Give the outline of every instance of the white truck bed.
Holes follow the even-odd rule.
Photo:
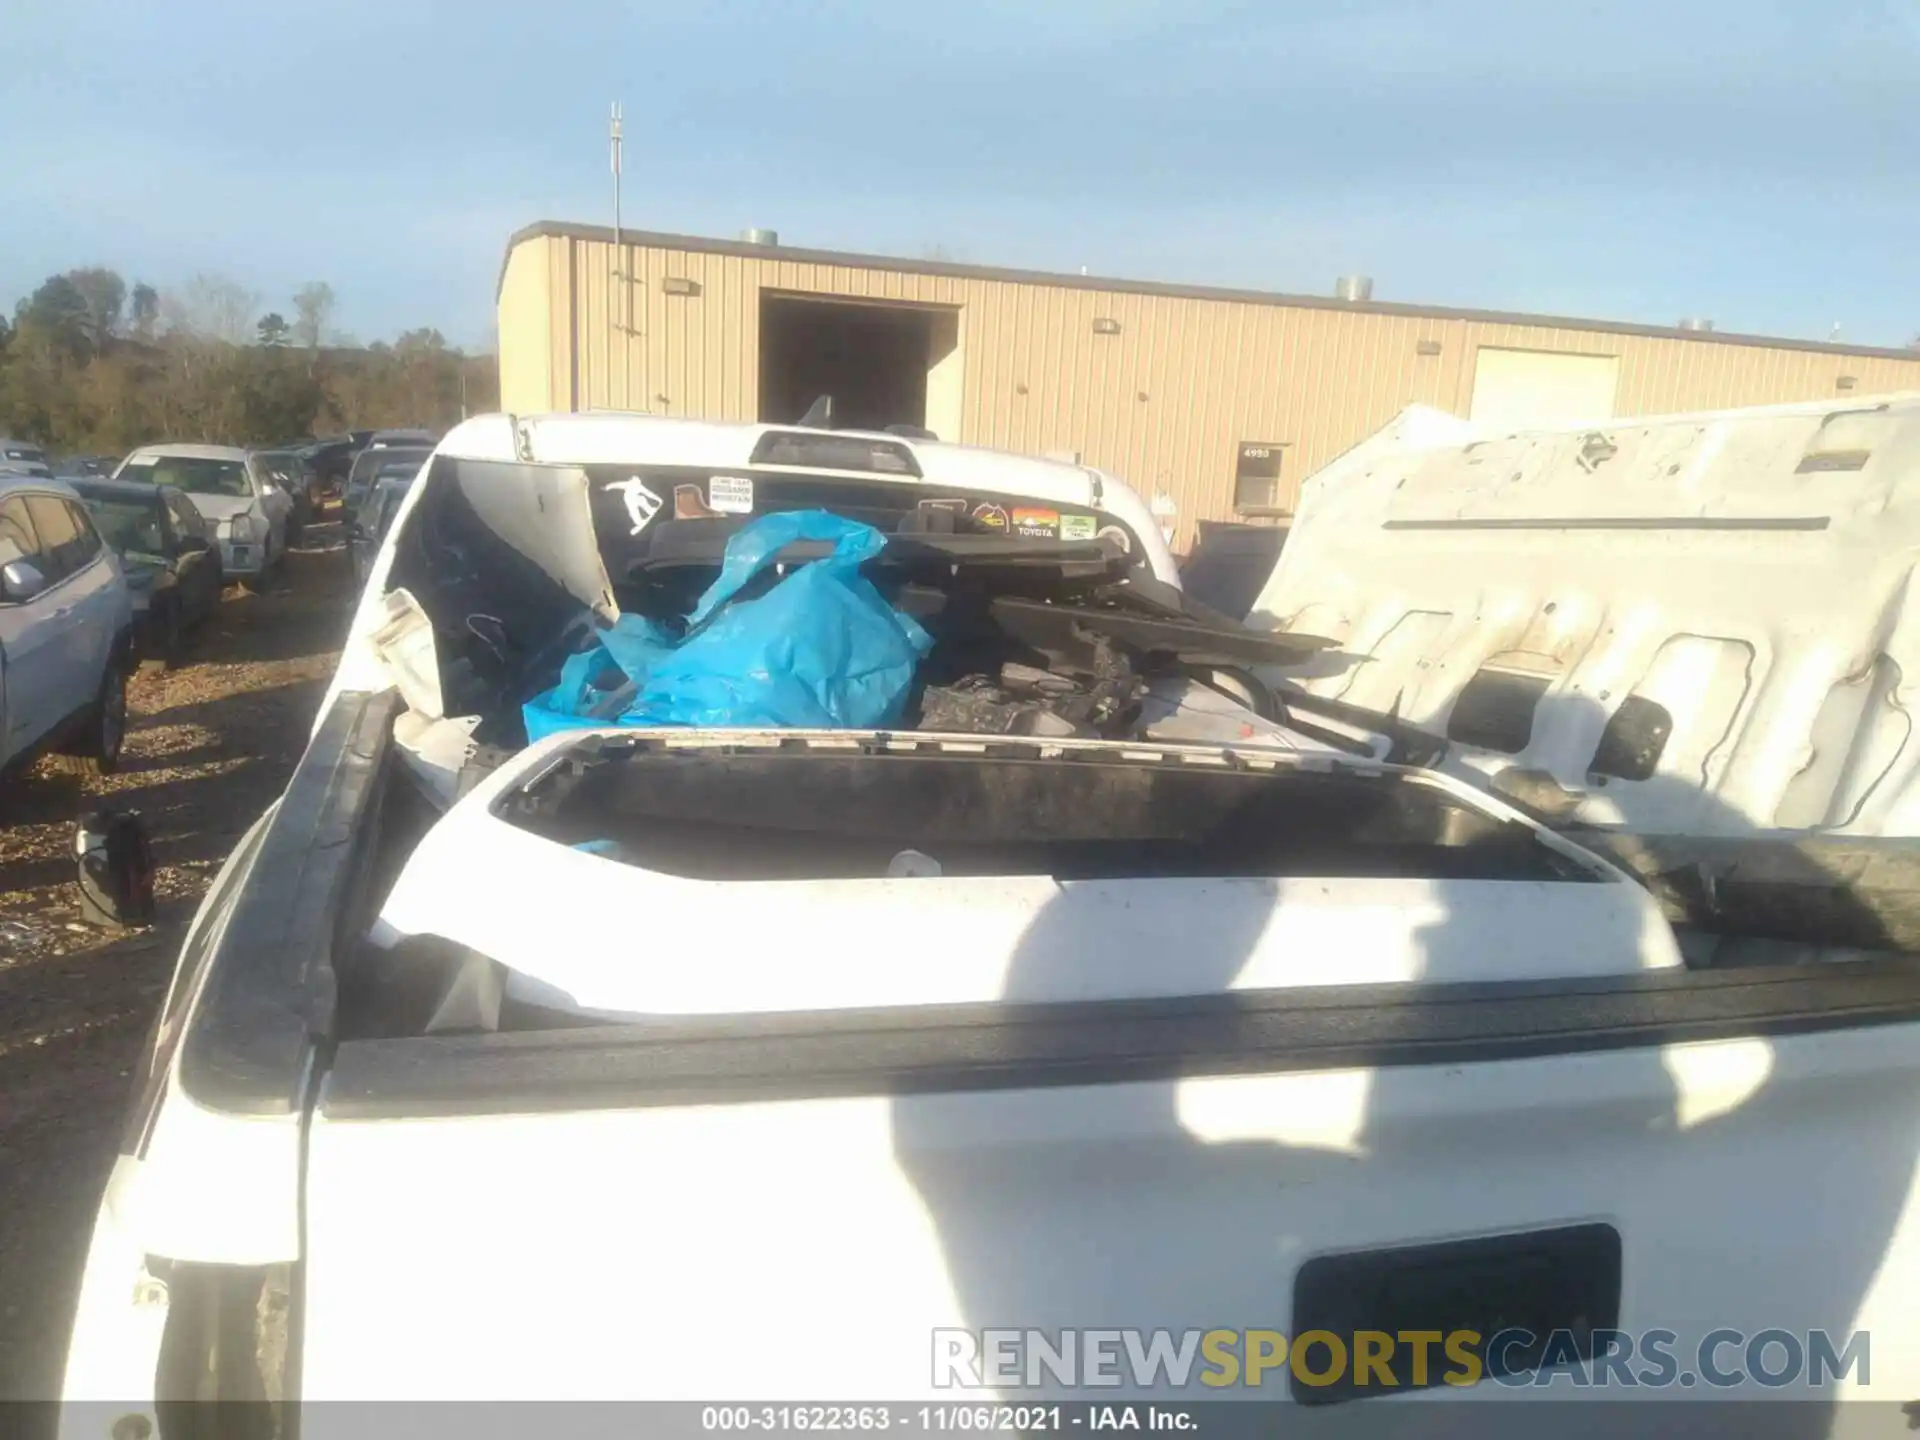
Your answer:
[[[1408,771],[1399,782],[1525,830],[1540,847],[1566,857],[1592,881],[1339,875],[1107,876],[1059,881],[1046,873],[850,878],[694,878],[584,852],[514,825],[496,813],[502,799],[553,767],[569,741],[533,746],[501,767],[433,826],[404,865],[373,929],[382,946],[425,934],[468,946],[507,967],[509,994],[531,1003],[607,1016],[716,1015],[1021,1001],[1039,1003],[1174,996],[1340,984],[1553,979],[1673,968],[1681,963],[1672,934],[1648,893],[1606,865],[1470,788],[1440,776]],[[655,744],[697,766],[703,753],[748,754],[815,743],[828,758],[885,736],[794,732],[663,735]],[[1224,752],[1203,746],[1134,752],[1133,770],[1219,764]],[[1246,751],[1275,785],[1317,762]],[[983,748],[976,739],[918,740],[913,747],[967,763]],[[1001,743],[998,749],[1064,754],[1075,742]],[[1077,753],[1098,758],[1114,748],[1082,741]]]

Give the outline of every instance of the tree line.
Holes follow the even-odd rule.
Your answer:
[[[172,291],[127,281],[111,268],[89,265],[51,276],[17,305],[12,322],[0,315],[0,434],[36,441],[58,454],[119,454],[145,443],[168,441],[260,445],[353,429],[450,426],[464,416],[498,408],[497,364],[491,355],[466,355],[431,327],[405,331],[395,342],[365,345],[329,328],[336,297],[326,282],[310,282],[290,297],[291,320],[278,310],[262,313],[261,297],[224,277],[200,274]]]

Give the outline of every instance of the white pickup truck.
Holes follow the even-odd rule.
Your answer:
[[[173,1401],[266,1400],[283,1426],[324,1427],[332,1400],[677,1400],[642,1428],[1089,1428],[1082,1400],[1237,1406],[1256,1425],[1468,1413],[1434,1402],[1591,1394],[1655,1401],[1791,1398],[1796,1433],[1826,1433],[1838,1398],[1920,1398],[1920,1223],[1908,1223],[1920,1121],[1920,967],[1891,954],[1826,965],[1696,966],[1658,900],[1619,868],[1480,788],[1444,774],[1415,726],[1261,678],[1322,662],[1322,636],[1251,633],[1183,599],[1147,507],[1098,471],[898,437],[597,415],[469,420],[442,441],[377,557],[341,666],[292,783],[219,874],[184,946],[96,1227],[71,1340],[65,1397],[74,1434],[191,1427]],[[885,732],[582,728],[526,746],[517,715],[587,632],[618,614],[682,615],[748,514],[822,506],[889,534],[869,576],[934,636],[907,721]],[[1858,1406],[1884,1434],[1906,1434],[1898,1404]]]

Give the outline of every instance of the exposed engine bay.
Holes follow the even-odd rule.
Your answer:
[[[1189,598],[1140,563],[1138,539],[1123,521],[1092,506],[1075,508],[980,490],[938,490],[914,477],[826,475],[752,466],[719,476],[708,467],[526,466],[442,457],[398,541],[388,586],[411,594],[430,623],[444,715],[475,717],[470,739],[481,748],[510,753],[528,742],[519,706],[554,684],[563,664],[619,616],[641,616],[681,636],[698,599],[718,574],[729,540],[756,518],[787,510],[822,510],[879,530],[887,544],[862,571],[887,601],[932,636],[901,722],[905,728],[967,734],[1264,744],[1414,760],[1388,720],[1263,682],[1260,668],[1296,665],[1333,644],[1316,636],[1259,634]],[[787,545],[741,599],[752,599],[825,551],[804,541]]]

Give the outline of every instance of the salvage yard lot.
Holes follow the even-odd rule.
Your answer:
[[[49,1398],[57,1394],[72,1303],[98,1198],[113,1158],[130,1081],[185,930],[203,893],[235,842],[280,793],[301,753],[350,617],[350,576],[335,524],[310,528],[306,548],[289,553],[284,573],[258,594],[232,588],[215,614],[187,644],[184,664],[165,675],[138,675],[129,684],[129,733],[118,774],[91,781],[34,773],[0,785],[0,1218],[0,1400]],[[71,848],[74,821],[101,803],[139,810],[151,828],[157,869],[158,924],[123,938],[81,924]]]

